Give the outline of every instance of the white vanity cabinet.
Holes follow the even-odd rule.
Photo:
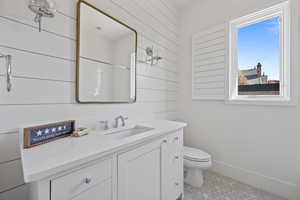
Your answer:
[[[119,155],[118,158],[118,200],[174,200],[182,198],[183,188],[183,166],[182,151],[183,153],[182,130],[169,135],[162,139],[153,142]]]
[[[182,199],[183,191],[183,138],[183,134],[182,130],[174,133],[168,136],[164,141],[162,147],[162,164],[161,162],[162,170],[162,200],[171,200]]]
[[[56,143],[54,142],[44,146],[30,150],[23,150],[23,159],[32,161],[22,163],[26,166],[24,175],[26,183],[30,183],[30,200],[183,200],[183,131],[184,123],[164,121],[159,121],[148,124],[153,129],[147,133],[122,139],[114,136],[96,135],[89,135],[79,139],[75,138],[67,138]],[[41,160],[46,157],[48,152],[56,152],[59,149],[69,149],[54,157],[48,156],[48,157],[57,163],[53,163],[43,159],[44,163],[36,162],[32,163],[33,160]],[[78,149],[85,150],[86,152],[79,154],[76,161],[74,161],[78,153]],[[42,166],[40,170],[36,165]],[[58,166],[57,160],[61,161]],[[36,154],[41,155],[38,158]]]

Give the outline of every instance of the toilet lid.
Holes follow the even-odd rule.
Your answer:
[[[184,147],[184,158],[189,160],[201,162],[206,162],[210,161],[211,157],[209,154],[205,152],[195,148],[188,147]]]

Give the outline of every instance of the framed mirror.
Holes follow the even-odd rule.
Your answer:
[[[137,43],[137,32],[127,25],[104,12],[85,1],[79,0],[77,7],[77,35],[76,76],[76,99],[78,103],[132,103],[136,101],[136,65]]]

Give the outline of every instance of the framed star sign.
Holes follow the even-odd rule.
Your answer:
[[[30,148],[39,145],[47,143],[61,138],[70,136],[73,132],[75,129],[75,120],[68,120],[70,121],[65,121],[36,126],[25,128],[23,129],[24,139],[24,148]]]

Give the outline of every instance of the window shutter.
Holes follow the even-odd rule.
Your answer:
[[[204,99],[213,100],[225,100],[225,79],[226,53],[226,32],[225,23],[205,30],[193,35],[192,40],[192,98],[195,100],[200,100]]]

